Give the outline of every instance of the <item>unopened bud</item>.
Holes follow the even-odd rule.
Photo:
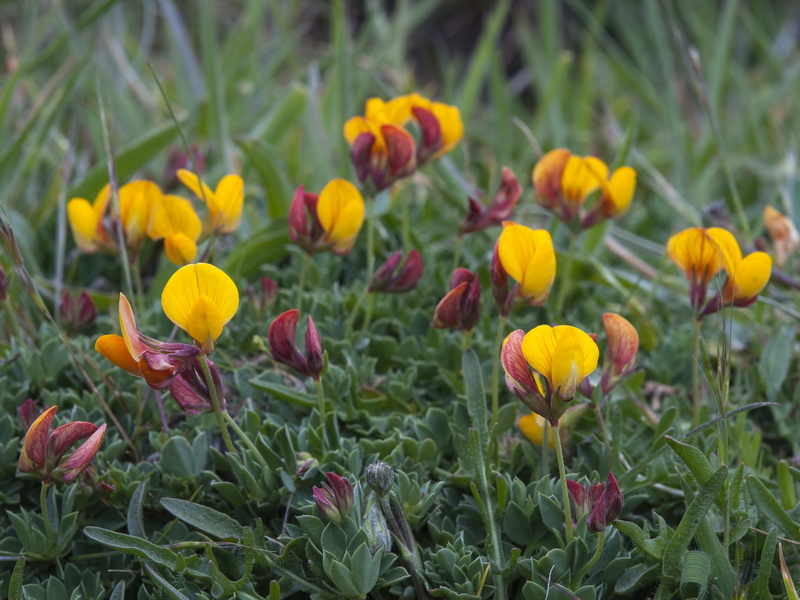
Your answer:
[[[278,316],[269,327],[267,335],[271,353],[274,360],[292,368],[304,375],[319,379],[324,369],[324,356],[321,339],[314,324],[313,319],[309,316],[305,340],[306,344],[305,355],[300,351],[295,341],[296,329],[299,318],[299,311],[292,309]]]
[[[30,428],[32,424],[36,419],[39,414],[33,399],[27,398],[17,409],[18,416],[26,431]]]
[[[369,285],[369,292],[374,293],[402,293],[413,289],[417,284],[423,273],[423,262],[420,254],[416,249],[412,249],[407,256],[403,264],[399,266],[402,256],[402,251],[393,252],[385,263],[376,270]]]
[[[394,479],[394,470],[392,466],[385,462],[381,461],[367,466],[365,473],[366,482],[371,489],[381,498],[385,496],[391,489]]]
[[[379,505],[379,501],[375,493],[370,493],[368,498],[365,512],[364,525],[371,551],[374,553],[383,548],[384,554],[389,553],[392,547],[392,538],[387,521],[382,512]]]
[[[326,519],[337,524],[341,525],[353,509],[355,501],[352,485],[348,479],[330,472],[327,475],[328,482],[312,488],[315,503]]]
[[[624,501],[624,497],[619,488],[613,473],[609,472],[607,482],[593,486],[591,497],[591,506],[588,521],[588,530],[598,533],[604,530],[606,526],[612,524],[618,517],[621,511]]]
[[[619,379],[632,371],[635,366],[639,342],[638,332],[632,324],[620,315],[613,313],[604,313],[603,318],[603,325],[607,336],[608,344],[601,383],[602,393],[607,394],[615,385]]]
[[[480,315],[480,305],[481,295],[480,284],[477,274],[473,273],[466,269],[461,268],[454,271],[450,282],[451,290],[439,303],[435,310],[433,324],[435,328],[446,328],[469,331],[473,328]]]
[[[58,308],[59,319],[70,333],[74,333],[82,330],[93,324],[97,315],[96,309],[93,301],[90,296],[85,290],[77,294],[67,292],[63,292]]]

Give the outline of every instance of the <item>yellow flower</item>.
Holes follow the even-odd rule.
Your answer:
[[[496,251],[499,264],[508,275],[518,282],[518,291],[514,296],[522,298],[534,306],[541,306],[546,302],[556,274],[556,258],[550,234],[545,230],[536,230],[511,222],[504,222],[504,228],[497,242]]]
[[[533,169],[532,178],[536,191],[537,202],[549,209],[565,222],[579,221],[582,228],[586,229],[603,219],[616,218],[625,213],[630,205],[636,187],[636,171],[629,166],[617,168],[609,178],[609,169],[606,163],[598,158],[590,156],[583,157],[571,154],[567,149],[556,149],[546,154]],[[591,195],[599,191],[598,200],[590,210],[584,211],[584,204]]]
[[[528,364],[546,380],[548,385],[548,392],[564,401],[569,401],[574,397],[581,382],[596,369],[599,357],[599,350],[595,341],[585,332],[575,327],[565,325],[553,327],[546,325],[540,325],[527,333],[522,340],[521,351]]]
[[[145,180],[136,180],[123,185],[119,190],[119,199],[120,219],[125,235],[126,247],[133,249],[137,248],[144,239],[147,233],[154,210],[161,201],[162,193],[158,185],[151,181]]]
[[[324,239],[325,244],[332,244],[332,251],[338,254],[347,254],[352,248],[364,221],[365,204],[362,195],[354,185],[346,180],[334,179],[327,184],[320,193],[317,203],[316,212],[320,223],[326,233]]]
[[[535,413],[530,413],[519,418],[518,423],[519,428],[526,438],[533,443],[541,447],[544,439],[544,429],[548,424],[545,418]],[[548,433],[548,448],[555,449],[555,444],[554,431],[551,429]]]
[[[764,252],[754,252],[743,258],[737,245],[727,253],[724,267],[727,277],[722,294],[722,304],[743,307],[752,304],[768,282],[771,274],[772,260],[770,256]]]
[[[690,228],[680,232],[669,239],[667,246],[667,252],[669,256],[686,274],[690,287],[690,304],[697,311],[701,310],[705,301],[708,285],[712,277],[733,260],[731,256],[737,254],[741,260],[741,252],[735,239],[731,233],[721,228]]]
[[[232,174],[224,176],[218,184],[216,190],[212,191],[195,173],[181,168],[177,173],[178,178],[187,187],[201,200],[207,203],[212,229],[216,234],[231,234],[240,226],[244,197],[244,182],[240,176]]]
[[[164,248],[169,260],[178,265],[185,265],[193,261],[197,253],[197,247],[196,243],[202,229],[202,224],[191,203],[186,199],[172,195],[165,195],[155,211],[148,234],[155,240],[164,238]]]
[[[238,309],[239,299],[238,289],[230,277],[217,267],[204,263],[185,265],[173,275],[164,287],[161,299],[162,307],[167,316],[174,324],[183,329],[200,344],[203,351],[208,354],[213,350],[215,340],[221,335],[224,325],[231,319]]]
[[[105,248],[114,246],[103,223],[104,217],[111,198],[110,191],[110,185],[106,184],[97,195],[93,203],[83,198],[72,198],[67,205],[67,215],[77,247],[81,252],[92,253]]]

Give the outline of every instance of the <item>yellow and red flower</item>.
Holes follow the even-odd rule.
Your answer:
[[[231,174],[225,176],[219,181],[214,191],[196,174],[186,169],[178,169],[177,176],[181,182],[195,194],[202,202],[206,203],[211,230],[217,234],[231,234],[239,227],[242,215],[244,195],[244,181],[239,175]]]
[[[303,185],[298,188],[291,203],[288,220],[290,239],[306,251],[309,255],[319,251],[329,249],[337,254],[347,254],[352,250],[364,221],[365,207],[363,196],[352,183],[341,179],[334,179],[327,184],[319,195],[305,192]]]

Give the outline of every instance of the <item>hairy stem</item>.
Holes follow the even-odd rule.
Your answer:
[[[566,526],[566,541],[568,545],[573,539],[573,529],[571,509],[569,497],[562,446],[559,427],[560,426],[556,425],[552,427],[555,441],[556,452],[562,491],[562,495],[564,507]]]
[[[200,355],[200,362],[209,392],[210,397],[214,413],[216,417],[223,440],[228,451],[237,455],[237,451],[233,443],[228,430],[224,416],[225,411],[221,406],[221,400],[218,396],[216,388],[207,361],[206,355]]]

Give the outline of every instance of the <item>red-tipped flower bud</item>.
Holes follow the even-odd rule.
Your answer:
[[[412,249],[407,256],[402,266],[398,266],[402,258],[402,251],[398,250],[390,255],[386,262],[375,271],[369,286],[369,293],[402,293],[413,289],[417,284],[423,273],[423,264],[420,253],[416,249]]]
[[[481,230],[496,225],[501,225],[503,221],[512,220],[514,209],[521,196],[522,189],[516,177],[511,169],[503,167],[500,186],[493,200],[488,205],[482,206],[475,198],[469,198],[469,211],[460,227],[460,233],[465,234]]]
[[[602,531],[616,520],[620,513],[624,502],[624,497],[619,488],[613,473],[609,472],[608,478],[605,484],[597,484],[593,486],[591,492],[589,517],[587,525],[590,531],[597,533]]]
[[[188,415],[192,416],[203,413],[213,412],[213,404],[211,400],[210,392],[199,359],[195,358],[190,368],[183,371],[173,379],[169,387],[169,391],[182,410]],[[206,358],[209,369],[217,396],[223,409],[225,408],[225,393],[221,375],[219,369],[211,360]]]
[[[450,283],[450,292],[440,301],[435,310],[433,324],[437,328],[448,328],[468,331],[472,329],[480,316],[480,306],[481,296],[480,283],[477,275],[466,269],[461,268],[454,270]]]
[[[106,430],[105,424],[100,427],[86,422],[71,422],[54,429],[50,428],[58,407],[54,406],[45,411],[31,424],[23,441],[22,452],[18,462],[18,467],[21,472],[32,473],[44,482],[53,481],[71,483],[86,469],[98,451]],[[87,439],[67,459],[62,459],[71,446],[80,439]]]
[[[17,409],[18,416],[25,430],[28,430],[39,414],[34,401],[32,398],[27,398]]]
[[[352,510],[355,503],[353,488],[349,480],[329,471],[327,475],[328,482],[311,488],[316,505],[325,518],[337,524],[341,525]]]
[[[75,294],[68,292],[63,292],[58,308],[58,312],[59,318],[69,332],[74,333],[82,330],[93,324],[96,319],[97,315],[96,309],[93,301],[87,291],[83,291],[79,294]]]
[[[314,324],[313,319],[309,316],[305,340],[306,344],[305,355],[300,351],[295,341],[296,329],[299,318],[299,311],[292,309],[281,314],[273,321],[268,330],[268,340],[273,359],[305,375],[319,380],[324,368],[324,356],[321,339]]]
[[[604,313],[603,318],[603,324],[608,342],[601,384],[602,390],[605,395],[615,386],[619,379],[631,372],[635,366],[639,342],[638,332],[632,324],[620,315],[613,313]]]

